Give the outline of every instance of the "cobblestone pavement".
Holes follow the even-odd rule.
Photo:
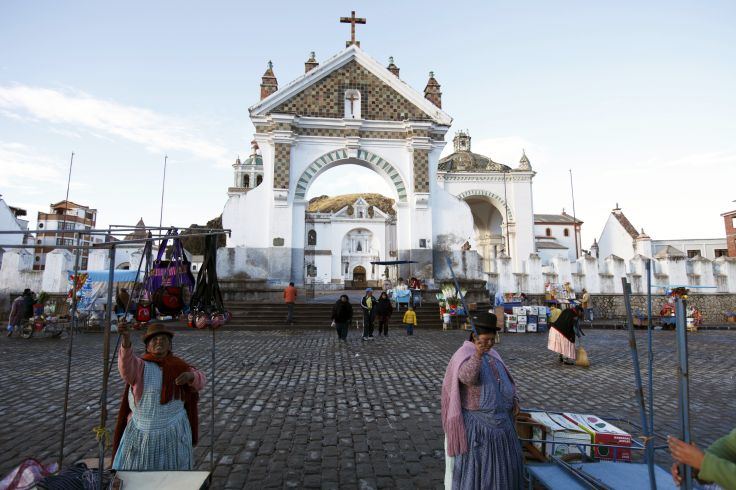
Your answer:
[[[332,331],[216,332],[217,367],[214,488],[442,488],[443,458],[439,395],[446,362],[464,338],[464,332],[420,331],[413,337],[396,335],[363,343],[353,331],[347,345],[339,343]],[[588,369],[558,364],[553,354],[546,350],[546,335],[505,334],[498,348],[516,378],[523,406],[615,415],[638,421],[632,365],[626,331],[593,330],[583,339],[593,365]],[[58,457],[67,347],[65,340],[1,338],[0,343],[0,477],[25,457],[34,456],[48,463]],[[691,387],[693,434],[698,443],[707,444],[733,427],[736,332],[703,332],[690,336]],[[97,455],[93,429],[98,422],[102,335],[84,334],[75,337],[66,456],[66,462]],[[655,387],[656,429],[665,434],[676,431],[677,398],[673,332],[655,332]],[[174,352],[209,373],[211,368],[211,337],[208,332],[182,331],[174,338]],[[199,468],[209,469],[211,383],[200,400],[201,442],[195,453]],[[116,416],[122,385],[116,371],[112,374],[109,402],[110,418]],[[637,345],[645,368],[646,337],[640,332]]]

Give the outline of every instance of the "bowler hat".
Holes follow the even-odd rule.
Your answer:
[[[495,333],[499,330],[497,324],[497,316],[493,313],[486,311],[480,311],[473,315],[471,318],[474,325],[478,334],[491,333]]]
[[[170,339],[174,337],[174,333],[166,329],[165,325],[158,323],[153,324],[149,325],[145,334],[142,338],[143,342],[147,344],[150,339],[158,335],[167,335]]]

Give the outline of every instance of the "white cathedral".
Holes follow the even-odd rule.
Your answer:
[[[386,268],[373,266],[370,262],[405,261],[395,272],[403,277],[418,276],[429,282],[450,277],[445,258],[450,256],[455,272],[465,279],[486,280],[495,270],[496,257],[509,257],[515,272],[523,273],[529,256],[537,254],[532,188],[535,172],[520,148],[521,159],[514,168],[472,152],[469,132],[459,131],[453,137],[454,153],[440,159],[453,118],[443,111],[440,86],[431,72],[423,94],[403,82],[392,59],[384,67],[353,42],[321,64],[311,54],[303,75],[280,89],[271,62],[262,79],[260,101],[249,109],[256,131],[250,158],[234,163],[234,179],[223,214],[223,227],[233,231],[217,262],[222,276],[266,280],[274,287],[287,282],[344,284],[348,281],[380,281]],[[363,166],[383,177],[391,189],[391,206],[375,204],[371,198],[359,195],[339,208],[321,209],[306,199],[309,187],[329,169],[348,164]]]

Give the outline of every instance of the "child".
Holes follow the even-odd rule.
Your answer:
[[[409,305],[407,310],[403,318],[403,322],[406,327],[407,335],[409,336],[413,335],[414,328],[417,324],[416,314],[415,314],[413,306]]]

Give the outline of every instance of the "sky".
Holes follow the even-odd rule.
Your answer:
[[[300,75],[311,50],[322,62],[344,48],[350,27],[337,21],[354,9],[368,24],[356,27],[362,49],[384,65],[393,56],[403,79],[421,93],[432,70],[442,87],[443,109],[454,118],[445,154],[450,152],[455,131],[469,129],[474,151],[515,167],[524,148],[535,171],[534,206],[535,213],[571,212],[570,170],[573,176],[576,215],[585,222],[582,233],[584,249],[600,234],[611,209],[618,204],[633,224],[655,239],[716,238],[725,236],[722,213],[736,208],[736,64],[734,59],[736,3],[728,1],[616,1],[456,1],[452,2],[371,0],[303,2],[246,2],[144,1],[108,2],[0,0],[0,193],[9,205],[27,209],[33,228],[37,211],[48,211],[49,204],[64,199],[71,155],[74,151],[69,199],[98,209],[98,226],[135,223],[141,216],[148,225],[158,225],[165,154],[167,160],[163,215],[164,225],[203,224],[221,213],[233,179],[232,164],[237,156],[247,156],[254,131],[247,109],[258,102],[260,79],[270,59],[281,87]],[[348,165],[322,174],[307,196],[364,191],[388,192],[383,180],[369,170]]]

